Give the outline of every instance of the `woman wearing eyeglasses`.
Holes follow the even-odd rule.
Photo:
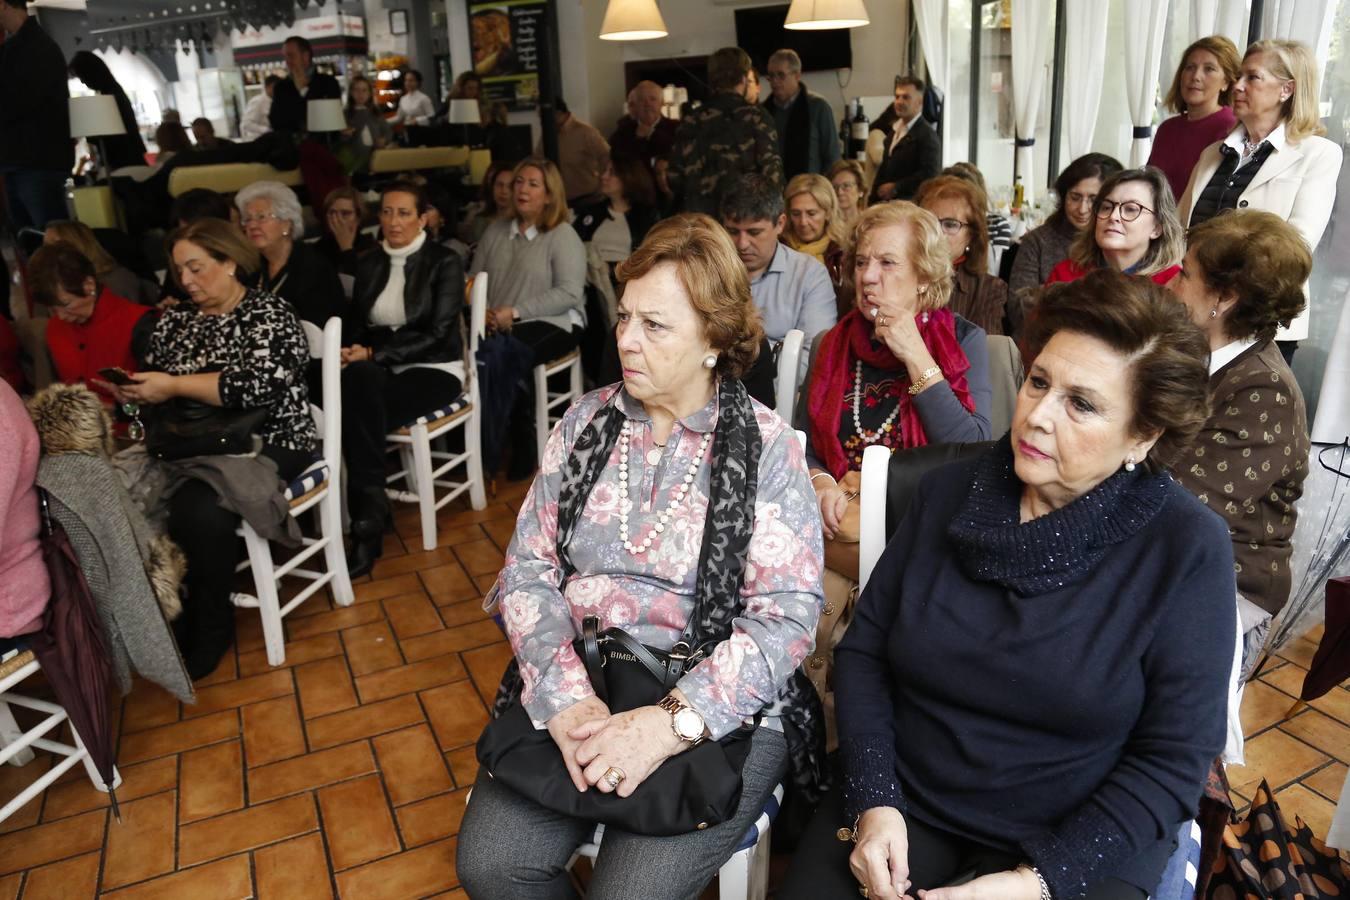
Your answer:
[[[929,179],[920,186],[915,199],[916,204],[935,214],[945,237],[954,272],[953,288],[948,306],[954,312],[984,329],[987,334],[1005,334],[1004,320],[1008,294],[1007,283],[988,274],[988,229],[985,214],[987,199],[978,186],[962,178],[946,175]]]
[[[299,241],[305,230],[299,200],[289,187],[274,181],[259,181],[239,190],[235,201],[241,216],[240,223],[248,240],[261,254],[263,261],[260,270],[249,285],[282,298],[291,304],[298,317],[322,328],[330,316],[342,316],[344,293],[336,271],[328,260],[312,247]]]
[[[377,247],[377,242],[372,236],[361,231],[366,208],[360,193],[352,187],[344,186],[332,190],[325,199],[323,205],[324,233],[312,247],[332,265],[339,274],[355,275],[357,263],[361,256]]]
[[[1094,269],[1108,266],[1129,275],[1145,276],[1164,286],[1178,273],[1185,250],[1185,236],[1166,177],[1162,171],[1152,166],[1119,172],[1104,183],[1093,206],[1094,227],[1083,230],[1071,246],[1069,256],[1052,270],[1046,284],[1075,281]]]

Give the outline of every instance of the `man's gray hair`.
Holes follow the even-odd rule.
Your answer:
[[[245,213],[246,206],[255,200],[264,199],[270,201],[273,214],[280,219],[287,221],[291,224],[290,238],[297,241],[303,236],[304,228],[302,209],[297,196],[292,189],[276,181],[259,181],[246,186],[236,194],[235,203],[242,217]]]
[[[791,73],[799,75],[802,71],[802,62],[800,57],[796,51],[791,49],[781,49],[774,52],[768,59],[768,65],[778,62],[785,64]]]

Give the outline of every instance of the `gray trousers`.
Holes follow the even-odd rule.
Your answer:
[[[565,867],[576,848],[590,839],[595,824],[553,812],[497,783],[481,769],[458,835],[457,870],[461,885],[473,900],[572,900],[578,896]],[[787,747],[782,733],[760,727],[756,732],[744,767],[741,800],[733,819],[708,829],[677,836],[649,837],[607,828],[586,895],[589,900],[686,900],[697,897],[740,843],[750,825],[758,818],[768,797],[786,773]]]

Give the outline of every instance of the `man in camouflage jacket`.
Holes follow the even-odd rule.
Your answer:
[[[714,93],[703,106],[689,114],[680,124],[671,152],[667,178],[675,199],[676,209],[687,212],[701,212],[716,216],[720,197],[725,188],[743,174],[758,173],[768,177],[781,189],[784,183],[783,163],[778,150],[777,131],[769,114],[762,108],[747,102],[745,96],[751,62],[744,50],[734,47],[720,49],[708,59],[709,86]]]

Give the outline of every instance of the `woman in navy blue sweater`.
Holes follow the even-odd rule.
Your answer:
[[[918,897],[922,900],[1143,899],[1157,885],[1180,823],[1193,817],[1209,765],[1222,748],[1235,623],[1231,542],[1223,522],[1160,471],[1205,422],[1207,345],[1179,305],[1149,281],[1104,270],[1046,293],[1029,328],[1030,371],[1018,399],[1011,433],[986,455],[939,470],[926,478],[867,586],[847,635],[836,651],[836,692],[843,784],[821,808],[799,852],[784,897]],[[942,886],[970,872],[976,877],[960,887]]]

